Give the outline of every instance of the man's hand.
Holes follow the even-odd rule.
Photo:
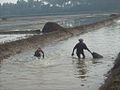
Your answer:
[[[73,53],[70,55],[73,56],[75,54]]]

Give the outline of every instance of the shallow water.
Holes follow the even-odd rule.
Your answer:
[[[30,50],[20,54],[18,54],[2,61],[0,65],[0,90],[98,90],[98,89],[104,81],[106,77],[105,76],[107,72],[113,65],[114,59],[115,61],[116,56],[120,50],[120,24],[118,20],[117,22],[110,26],[102,28],[98,30],[93,31],[83,34],[79,36],[73,37],[66,40],[61,41],[56,44],[56,43],[53,44],[43,48],[43,49],[45,53],[45,59],[40,60],[34,57],[33,56],[35,49]],[[85,50],[86,58],[81,60],[82,61],[78,61],[76,55],[72,58],[71,55],[72,49],[76,43],[77,43],[79,38],[83,38],[85,42],[90,49],[91,50],[99,53],[103,55],[105,57],[101,59],[92,59],[92,56],[86,51]]]
[[[6,35],[2,34],[4,35],[0,35],[0,44],[2,44],[8,42],[14,41],[22,39],[29,38],[31,36],[33,36],[33,34],[18,34],[20,35],[16,34],[4,34]]]

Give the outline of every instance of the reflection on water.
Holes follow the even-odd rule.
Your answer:
[[[101,59],[93,59],[91,60],[93,64],[102,63]]]
[[[37,59],[33,56],[36,49],[29,50],[14,56],[11,56],[10,58],[3,60],[0,65],[1,65],[0,70],[0,90],[98,90],[98,89],[104,81],[106,77],[104,76],[113,65],[114,59],[120,50],[119,51],[120,39],[120,23],[116,23],[110,26],[106,27],[105,27],[95,31],[92,31],[82,35],[70,38],[64,41],[62,41],[56,44],[53,44],[43,48],[43,49],[45,53],[45,59]],[[85,42],[91,51],[95,51],[102,54],[105,57],[101,59],[92,59],[92,58],[91,54],[86,51],[85,50],[86,59],[79,61],[78,60],[76,54],[73,59],[71,56],[72,50],[74,46],[78,41],[79,38],[83,38]]]
[[[74,75],[78,76],[76,77],[79,78],[83,79],[87,77],[86,75],[87,71],[86,65],[85,64],[85,60],[75,60],[77,61],[73,61],[74,66],[75,64],[76,69],[76,73]]]

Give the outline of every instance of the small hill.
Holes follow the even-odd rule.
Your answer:
[[[43,28],[42,31],[44,33],[52,32],[64,29],[64,28],[57,24],[58,23],[52,22],[47,22]]]

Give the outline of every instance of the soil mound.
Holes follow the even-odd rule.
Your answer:
[[[45,33],[56,31],[63,29],[65,29],[56,23],[54,22],[47,22],[43,28],[42,32]]]

